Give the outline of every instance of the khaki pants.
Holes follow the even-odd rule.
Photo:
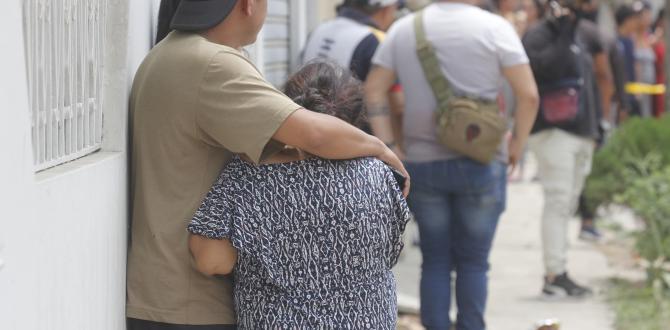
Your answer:
[[[536,156],[538,163],[538,175],[544,191],[544,205],[542,219],[542,236],[544,261],[547,274],[558,275],[566,272],[566,255],[568,247],[568,222],[574,215],[586,178],[591,171],[592,159],[595,143],[592,139],[582,137],[557,129],[548,129],[532,135],[529,141],[530,148]]]

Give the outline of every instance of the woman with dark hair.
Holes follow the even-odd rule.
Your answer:
[[[234,298],[239,329],[290,329],[352,328],[394,329],[397,315],[395,283],[391,269],[396,263],[403,245],[401,239],[410,212],[398,186],[401,182],[387,165],[370,157],[344,161],[332,161],[314,157],[294,148],[287,147],[257,167],[238,156],[222,172],[191,221],[188,229],[192,234],[189,244],[198,270],[208,275],[234,273]],[[287,82],[284,92],[297,103],[311,110],[334,116],[359,127],[364,123],[363,88],[349,71],[331,63],[320,62],[306,65]]]

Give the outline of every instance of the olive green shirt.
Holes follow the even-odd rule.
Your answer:
[[[283,147],[270,139],[286,118],[300,107],[268,83],[251,62],[235,49],[210,42],[198,34],[173,32],[150,52],[140,67],[135,78],[130,101],[132,145],[131,184],[132,214],[131,239],[129,250],[127,281],[127,317],[176,324],[235,324],[235,318],[230,279],[209,277],[196,271],[188,246],[187,224],[221,170],[229,161],[232,153],[244,154],[256,163]]]

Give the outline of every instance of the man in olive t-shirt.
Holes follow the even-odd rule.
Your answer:
[[[240,51],[241,47],[253,43],[264,21],[267,10],[267,0],[182,0],[172,22],[173,32],[150,52],[136,74],[131,97],[132,162],[131,169],[132,226],[128,262],[127,287],[127,311],[129,329],[201,329],[226,329],[235,323],[230,279],[209,277],[196,271],[188,247],[188,234],[185,228],[206,193],[233,153],[243,154],[256,163],[288,144],[324,158],[345,159],[366,156],[375,156],[406,173],[397,157],[379,140],[333,117],[304,110],[269,84],[255,67]]]

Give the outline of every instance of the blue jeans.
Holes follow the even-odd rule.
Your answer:
[[[506,195],[506,165],[497,161],[489,165],[483,165],[464,158],[453,160],[418,163],[408,163],[407,168],[412,178],[412,189],[409,199],[409,204],[418,224],[420,236],[420,244],[423,257],[420,291],[421,295],[421,316],[423,325],[428,329],[449,329],[451,325],[449,314],[451,303],[451,280],[452,270],[456,273],[457,330],[485,330],[484,314],[487,296],[487,273],[489,269],[488,258],[498,221],[505,207]]]

